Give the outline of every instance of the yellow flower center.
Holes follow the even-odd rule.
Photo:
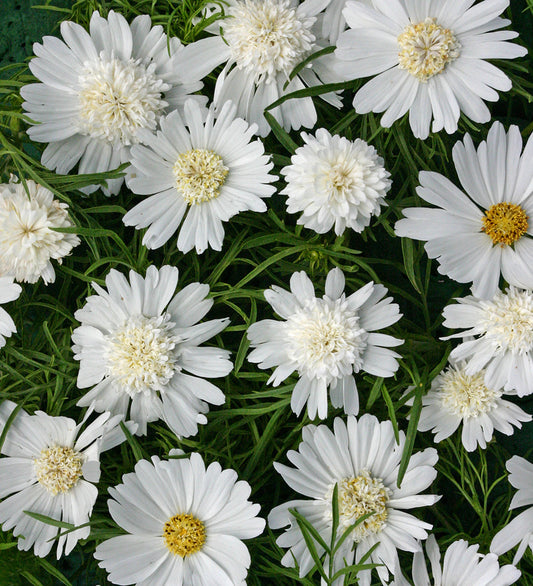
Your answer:
[[[214,152],[206,149],[193,149],[179,155],[173,167],[176,188],[188,204],[192,205],[208,201],[219,196],[219,188],[223,185],[229,170],[223,163],[222,158]]]
[[[49,492],[54,496],[61,492],[66,493],[77,483],[82,474],[82,457],[80,453],[68,447],[54,446],[47,449],[43,449],[39,458],[34,459],[34,469],[38,482]]]
[[[164,524],[163,535],[167,548],[174,554],[183,557],[197,552],[201,549],[205,542],[206,538],[205,525],[198,519],[190,514],[180,514],[171,518]]]
[[[426,18],[423,22],[408,25],[398,37],[399,53],[399,67],[406,70],[412,75],[418,78],[421,82],[425,82],[431,77],[442,72],[447,65],[459,56],[460,45],[453,32],[437,24],[435,18]]]
[[[494,244],[500,244],[500,246],[511,245],[521,238],[526,232],[528,228],[528,217],[523,208],[516,204],[503,202],[491,206],[485,213],[481,230],[487,234],[492,240]]]

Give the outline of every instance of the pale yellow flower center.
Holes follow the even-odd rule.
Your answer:
[[[163,535],[166,547],[174,554],[183,557],[200,551],[206,540],[206,533],[204,524],[198,519],[190,514],[179,514],[171,518],[164,524]]]
[[[176,188],[189,205],[198,204],[216,198],[220,195],[220,188],[224,183],[229,170],[224,164],[222,158],[214,152],[206,149],[193,149],[179,155],[173,167]]]
[[[496,400],[501,396],[500,392],[487,388],[484,382],[485,370],[472,375],[467,375],[461,370],[452,367],[443,373],[440,380],[439,391],[441,397],[442,405],[452,413],[462,418],[477,417],[491,410],[496,404]]]
[[[525,211],[520,205],[503,202],[491,206],[485,213],[481,230],[487,234],[492,240],[494,244],[498,244],[502,247],[513,244],[523,236],[527,232],[528,226],[528,217]]]
[[[82,467],[83,459],[81,454],[70,447],[53,446],[42,450],[40,457],[34,460],[34,469],[38,482],[50,493],[55,496],[59,493],[66,493],[77,483],[82,474]]]
[[[460,45],[453,32],[437,24],[435,18],[426,18],[423,22],[408,25],[398,37],[399,56],[399,67],[407,71],[422,82],[426,82],[429,78],[442,72],[446,65],[459,57],[460,51]]]

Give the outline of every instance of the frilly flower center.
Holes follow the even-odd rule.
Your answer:
[[[179,342],[179,337],[172,335],[173,324],[168,313],[157,317],[148,318],[142,315],[130,317],[123,326],[108,337],[106,353],[108,374],[114,378],[122,387],[125,392],[132,397],[139,393],[149,394],[154,391],[163,391],[165,386],[180,368],[176,361],[175,345]]]
[[[314,378],[325,379],[328,383],[335,379],[358,371],[363,363],[362,354],[366,346],[367,332],[359,326],[359,317],[347,307],[344,300],[329,301],[322,299],[313,299],[306,307],[299,310],[286,320],[287,352],[289,359],[296,363],[299,373]]]
[[[462,418],[466,418],[477,417],[490,411],[496,404],[496,400],[501,397],[501,393],[488,388],[484,382],[485,372],[481,371],[473,375],[467,375],[460,368],[451,367],[442,374],[439,385],[439,389],[442,405],[450,412]]]
[[[80,453],[69,447],[54,446],[43,450],[42,449],[40,457],[34,460],[34,469],[38,482],[50,493],[55,496],[60,493],[66,493],[77,483],[82,474],[82,469],[83,459]]]
[[[163,535],[166,547],[174,554],[183,557],[200,551],[206,540],[206,533],[204,524],[198,519],[190,514],[180,514],[171,518],[164,524]]]
[[[218,197],[220,188],[224,183],[229,170],[224,164],[222,158],[214,152],[206,149],[193,149],[179,155],[173,167],[173,171],[176,182],[175,186],[186,202],[190,205],[198,204]]]
[[[495,245],[498,244],[503,247],[512,245],[526,233],[528,228],[528,217],[525,211],[520,205],[503,202],[491,206],[485,213],[481,230],[487,234],[492,240]]]
[[[353,525],[360,517],[369,513],[374,513],[358,524],[349,535],[355,542],[359,542],[369,534],[381,532],[385,525],[388,517],[387,505],[391,491],[383,483],[382,479],[371,476],[367,469],[363,469],[358,476],[342,479],[338,484],[338,503],[341,531]],[[332,501],[333,485],[326,494],[326,500]],[[328,508],[327,517],[329,521],[331,517],[331,512]]]
[[[171,87],[155,76],[155,64],[145,66],[138,60],[102,59],[98,61],[86,64],[79,78],[80,90],[78,96],[80,133],[104,140],[116,145],[129,145],[137,143],[137,131],[141,128],[155,130],[159,116],[168,104],[160,96]]]
[[[423,22],[408,25],[398,37],[399,54],[399,68],[406,70],[422,82],[426,82],[429,78],[442,72],[447,64],[458,58],[460,54],[460,44],[452,31],[437,24],[435,18],[426,18]]]
[[[229,45],[232,57],[238,67],[253,75],[256,82],[272,83],[277,73],[281,72],[288,76],[292,69],[311,52],[315,38],[310,30],[316,18],[307,16],[299,16],[288,0],[244,0],[229,10],[229,18],[222,22],[224,38]]]

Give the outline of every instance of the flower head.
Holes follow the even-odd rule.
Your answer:
[[[334,408],[343,406],[346,413],[357,414],[359,405],[356,383],[353,374],[362,370],[377,376],[391,377],[398,368],[398,354],[388,348],[403,344],[402,340],[375,331],[393,324],[401,318],[398,305],[391,303],[391,297],[383,299],[387,291],[385,287],[369,283],[348,297],[344,294],[345,280],[342,271],[337,268],[330,271],[326,279],[325,296],[316,299],[312,282],[303,271],[292,275],[289,292],[275,286],[265,292],[265,298],[284,321],[262,320],[251,325],[247,331],[251,346],[255,348],[247,359],[258,364],[261,369],[277,366],[269,380],[276,386],[296,370],[300,377],[293,390],[291,406],[296,415],[301,412],[306,403],[310,417],[326,418],[328,407],[328,388]]]
[[[339,36],[335,54],[340,62],[338,70],[350,79],[377,75],[356,93],[353,104],[358,113],[385,112],[380,123],[387,127],[408,112],[411,129],[416,137],[424,139],[428,136],[432,119],[432,131],[437,132],[444,128],[449,133],[456,132],[461,111],[475,122],[484,123],[490,121],[490,112],[483,100],[498,101],[498,91],[508,91],[511,87],[511,79],[485,59],[511,59],[525,55],[527,51],[524,47],[508,42],[517,36],[516,32],[498,30],[509,24],[508,20],[498,17],[510,3],[484,0],[472,6],[474,0],[460,3],[455,0],[437,0],[420,4],[406,0],[391,0],[387,2],[373,2],[371,7],[363,2],[348,0],[343,14],[350,28]]]
[[[269,197],[276,189],[271,185],[277,178],[269,173],[272,166],[260,140],[252,140],[256,125],[249,126],[244,120],[235,117],[236,109],[231,103],[226,103],[216,117],[212,107],[205,118],[196,102],[187,101],[183,119],[177,111],[160,120],[161,130],[155,135],[149,132],[139,133],[146,144],[132,147],[132,167],[127,179],[128,186],[135,193],[149,196],[124,215],[124,223],[139,228],[149,227],[143,238],[143,244],[152,249],[160,247],[180,228],[177,245],[181,251],[187,252],[193,248],[200,254],[210,247],[221,251],[224,234],[223,223],[241,211],[250,210],[263,213],[267,208],[262,198]]]
[[[291,165],[283,168],[281,172],[285,177],[287,185],[281,193],[287,195],[287,209],[289,213],[304,212],[297,222],[319,233],[325,233],[333,227],[337,235],[342,234],[347,227],[359,232],[369,225],[371,216],[380,214],[380,205],[385,205],[384,198],[391,186],[390,175],[383,166],[383,159],[377,155],[376,149],[359,138],[353,142],[337,135],[333,136],[324,128],[316,130],[316,137],[302,133],[302,137],[306,145],[297,149],[291,160]]]
[[[1,451],[6,457],[0,459],[0,520],[4,531],[14,529],[14,537],[20,536],[17,548],[27,551],[32,548],[37,556],[43,557],[50,553],[60,529],[56,526],[39,521],[25,514],[25,510],[77,526],[88,523],[98,492],[96,487],[100,474],[99,454],[123,442],[125,437],[118,425],[122,417],[110,417],[109,413],[102,414],[80,432],[92,410],[89,410],[80,424],[67,417],[52,417],[41,411],[29,416],[24,410],[20,410],[15,416],[7,431]],[[78,540],[88,537],[91,528],[84,527],[59,536],[57,540],[57,558],[72,551]],[[4,401],[0,406],[0,435],[3,431],[9,418],[17,406],[10,401]],[[134,433],[136,425],[128,421],[127,427]]]
[[[487,141],[481,143],[476,151],[469,135],[465,136],[464,142],[456,142],[453,151],[454,162],[464,193],[439,173],[421,171],[420,176],[421,186],[417,188],[418,195],[438,208],[408,208],[403,211],[405,218],[398,221],[394,229],[397,235],[426,241],[425,248],[430,258],[437,258],[440,272],[462,283],[472,281],[472,293],[479,297],[490,298],[496,293],[501,276],[511,285],[533,289],[533,267],[530,260],[533,254],[533,224],[530,220],[533,216],[533,138],[529,139],[522,155],[522,138],[518,127],[511,126],[507,135],[502,124],[495,122],[489,131]]]
[[[45,37],[42,44],[34,44],[36,56],[29,65],[32,72],[42,83],[26,85],[21,90],[25,108],[30,118],[37,123],[27,131],[33,140],[49,143],[42,156],[42,164],[61,173],[67,173],[79,162],[79,173],[106,172],[130,160],[130,146],[139,142],[139,129],[155,131],[160,117],[168,109],[181,108],[188,95],[203,87],[199,76],[182,59],[182,45],[177,38],[167,39],[162,26],[152,27],[150,17],[146,15],[135,17],[130,26],[123,16],[111,10],[105,19],[97,11],[92,14],[89,33],[79,25],[69,21],[61,23],[62,41],[52,37]],[[123,179],[109,180],[104,192],[108,195],[118,193]],[[98,186],[90,186],[83,191],[94,191]]]
[[[13,283],[13,277],[6,277],[0,276],[0,305],[17,299],[22,291],[20,285]],[[16,327],[14,321],[6,311],[0,306],[0,348],[4,346],[6,342],[6,337],[10,337],[12,333],[16,332]]]
[[[199,323],[214,303],[206,298],[210,287],[197,283],[190,284],[177,293],[178,269],[168,266],[158,269],[150,265],[145,278],[130,270],[129,281],[118,271],[112,269],[106,278],[107,291],[93,283],[97,295],[88,297],[86,305],[74,314],[81,324],[73,333],[75,359],[81,361],[77,382],[79,389],[95,386],[77,402],[81,407],[93,404],[96,411],[107,411],[124,416],[129,411],[131,419],[138,423],[138,434],[146,434],[147,422],[163,419],[178,436],[190,436],[196,434],[198,424],[206,422],[207,403],[222,404],[225,398],[221,390],[201,377],[218,377],[227,375],[232,369],[228,350],[198,346],[224,329],[228,323],[228,319],[217,319]]]
[[[190,457],[163,461],[154,456],[151,463],[145,460],[137,462],[134,473],[123,475],[123,483],[109,490],[113,500],[108,501],[109,510],[116,523],[129,533],[102,542],[96,549],[95,556],[109,573],[109,580],[113,583],[126,585],[140,583],[210,586],[227,586],[244,584],[251,557],[242,540],[259,536],[264,529],[265,521],[257,516],[260,506],[247,501],[252,489],[246,481],[238,481],[236,472],[230,469],[222,470],[217,462],[206,467],[200,455],[193,452]]]
[[[429,448],[411,457],[401,488],[396,485],[405,438],[402,431],[397,445],[391,421],[380,422],[373,416],[365,414],[359,420],[349,416],[346,423],[339,418],[335,419],[333,432],[324,425],[305,427],[302,432],[303,440],[297,451],[289,451],[287,456],[296,468],[276,463],[275,467],[290,487],[308,498],[285,503],[273,509],[268,518],[269,526],[276,529],[289,525],[286,533],[277,539],[279,546],[291,548],[281,561],[284,566],[294,566],[294,557],[298,563],[301,577],[308,573],[315,563],[305,547],[303,536],[288,509],[294,508],[314,525],[327,544],[331,541],[333,488],[337,485],[339,517],[338,537],[362,515],[374,513],[355,528],[338,551],[334,561],[335,571],[342,569],[344,559],[347,565],[358,562],[373,546],[377,545],[366,562],[379,564],[378,571],[381,579],[387,579],[389,570],[393,574],[398,566],[397,549],[415,552],[421,549],[418,540],[425,539],[430,525],[403,511],[433,504],[440,497],[417,494],[429,487],[437,475],[434,466],[437,460],[436,450]],[[366,570],[358,573],[361,584],[368,586],[370,582],[370,571]],[[324,551],[317,545],[319,556]]]
[[[54,199],[52,192],[30,180],[26,180],[26,187],[21,183],[0,184],[0,275],[11,275],[19,282],[35,283],[40,277],[47,284],[55,281],[55,272],[50,260],[55,259],[61,264],[63,257],[69,255],[72,249],[81,242],[75,234],[57,232],[54,228],[71,228],[73,224],[68,215],[66,204]]]

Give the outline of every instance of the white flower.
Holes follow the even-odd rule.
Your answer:
[[[187,101],[183,119],[177,111],[160,120],[161,129],[156,135],[147,131],[138,133],[147,146],[137,145],[131,149],[132,163],[127,180],[128,187],[136,194],[150,195],[126,214],[123,219],[125,224],[141,228],[149,227],[143,238],[143,244],[152,249],[160,247],[180,228],[177,245],[181,251],[187,252],[194,247],[201,254],[208,246],[221,251],[224,234],[223,223],[241,211],[250,210],[263,213],[267,208],[262,198],[269,197],[276,189],[270,184],[278,178],[268,173],[273,166],[260,141],[252,139],[256,127],[235,116],[236,108],[228,101],[215,118],[212,107],[205,118],[196,102]]]
[[[0,275],[12,275],[19,282],[35,283],[41,276],[46,284],[55,282],[55,273],[51,260],[55,259],[61,264],[62,258],[70,254],[72,249],[81,242],[75,234],[57,232],[54,228],[69,228],[74,226],[69,217],[66,204],[54,199],[52,192],[31,180],[26,180],[26,187],[21,183],[0,184]]]
[[[188,95],[203,87],[199,76],[183,59],[183,47],[177,38],[167,38],[162,26],[152,26],[148,15],[137,16],[129,25],[123,16],[110,10],[107,19],[94,12],[90,22],[90,34],[79,25],[69,21],[61,22],[61,32],[64,42],[54,37],[44,37],[43,44],[34,44],[35,57],[29,63],[30,70],[42,83],[23,86],[21,93],[28,116],[38,124],[27,130],[34,141],[49,143],[42,156],[43,165],[60,173],[67,173],[79,162],[78,173],[106,172],[130,160],[130,146],[138,142],[137,131],[142,128],[156,130],[160,115],[167,109],[181,108]],[[119,193],[123,178],[108,180],[104,193],[108,195]],[[98,187],[93,186],[83,190],[89,193]]]
[[[106,278],[107,291],[93,282],[93,287],[98,294],[87,298],[86,306],[75,313],[75,318],[82,323],[72,334],[74,358],[81,361],[77,382],[79,389],[96,385],[77,402],[81,406],[93,405],[97,412],[107,411],[125,416],[128,411],[131,419],[138,423],[140,436],[146,434],[148,423],[162,418],[176,435],[187,437],[196,434],[198,424],[206,423],[207,403],[219,405],[225,402],[223,391],[201,377],[223,377],[233,369],[228,350],[198,346],[223,330],[230,321],[226,318],[198,323],[207,313],[213,304],[212,299],[205,299],[210,290],[208,285],[197,283],[190,284],[177,293],[178,269],[167,265],[157,270],[153,265],[148,268],[145,278],[130,270],[129,280],[116,270],[111,270]]]
[[[6,277],[0,276],[0,305],[17,299],[22,291],[20,285],[13,283],[13,277]],[[0,348],[4,346],[6,342],[6,337],[10,337],[12,333],[16,333],[16,327],[14,321],[6,311],[0,306]]]
[[[456,132],[461,111],[474,122],[485,123],[492,117],[484,101],[498,101],[498,91],[511,90],[511,80],[500,70],[485,59],[512,59],[527,54],[526,48],[507,42],[518,35],[514,31],[500,30],[511,22],[498,16],[509,6],[509,0],[485,0],[472,5],[474,1],[436,0],[429,2],[418,2],[411,0],[374,0],[372,8],[361,2],[348,1],[343,13],[350,29],[340,35],[335,54],[340,60],[339,70],[349,79],[377,75],[356,93],[353,103],[357,113],[385,112],[381,120],[382,127],[390,127],[393,122],[409,111],[409,120],[414,136],[423,139],[427,138],[433,118],[432,131],[437,132],[444,128],[449,133]]]
[[[123,585],[154,586],[171,584],[175,586],[244,586],[250,558],[247,548],[241,540],[256,537],[262,533],[266,522],[257,516],[260,506],[247,500],[251,492],[250,485],[244,481],[238,481],[236,471],[229,469],[223,470],[217,462],[206,467],[200,455],[193,452],[190,457],[163,461],[154,456],[151,463],[145,460],[137,462],[134,473],[123,475],[123,483],[109,490],[114,500],[108,500],[109,511],[116,523],[129,533],[102,542],[96,549],[95,556],[109,573],[109,582]]]
[[[446,306],[443,311],[444,320],[443,325],[450,328],[469,328],[463,331],[442,339],[459,338],[468,338],[453,350],[450,355],[450,360],[457,361],[468,360],[465,370],[466,375],[473,375],[485,369],[484,381],[488,388],[502,389],[506,392],[516,391],[519,396],[533,394],[533,293],[528,290],[520,290],[511,286],[504,292],[498,291],[491,300],[478,299],[472,296],[457,299],[458,303]]]
[[[225,10],[226,17],[210,30],[216,35],[188,45],[184,50],[189,66],[204,76],[222,63],[227,62],[216,83],[213,101],[220,106],[229,99],[236,104],[238,115],[259,126],[259,136],[266,136],[271,129],[263,115],[264,109],[283,95],[308,87],[340,81],[332,65],[335,60],[333,55],[326,55],[314,60],[289,81],[289,75],[296,66],[310,55],[325,47],[327,43],[320,36],[321,25],[317,22],[317,17],[330,0],[305,0],[300,3],[296,0],[228,0],[229,5]],[[314,126],[318,118],[311,96],[296,100],[289,100],[269,112],[287,130]],[[337,108],[343,104],[335,94],[329,93],[321,96]]]
[[[267,519],[272,530],[291,525],[277,540],[278,546],[291,548],[281,561],[284,566],[294,566],[294,557],[298,563],[301,577],[307,574],[314,564],[297,524],[287,509],[294,508],[312,523],[327,544],[331,541],[332,507],[332,496],[335,483],[338,487],[339,525],[339,536],[361,516],[371,512],[375,512],[355,528],[336,554],[335,562],[336,570],[343,568],[343,559],[349,565],[357,563],[374,545],[378,544],[366,562],[381,564],[377,569],[381,580],[388,579],[388,571],[394,573],[398,565],[397,549],[413,552],[420,550],[419,539],[425,539],[431,526],[403,510],[435,504],[439,497],[434,495],[418,495],[434,481],[437,473],[434,466],[438,458],[436,450],[429,448],[412,455],[400,489],[397,485],[398,473],[406,434],[399,432],[400,443],[396,443],[391,421],[379,422],[373,415],[365,414],[359,420],[349,416],[346,424],[339,418],[334,419],[334,433],[324,425],[304,427],[302,434],[303,440],[298,451],[289,451],[287,457],[297,468],[293,468],[277,463],[273,465],[291,488],[309,498],[289,502],[274,508]],[[362,586],[370,585],[370,570],[357,573]],[[317,543],[319,554],[324,553]]]
[[[80,433],[81,429],[91,412],[91,408],[78,426],[75,421],[66,417],[52,417],[41,411],[29,416],[23,409],[18,412],[8,428],[1,451],[6,457],[0,459],[0,520],[4,531],[12,530],[15,537],[19,536],[18,548],[22,550],[34,549],[35,556],[45,557],[57,542],[57,558],[70,553],[78,541],[89,536],[90,528],[84,527],[55,538],[61,530],[56,526],[39,521],[23,513],[28,511],[77,526],[88,523],[98,492],[96,485],[100,476],[99,454],[123,442],[125,437],[118,425],[121,419],[106,413],[99,416]],[[8,419],[17,406],[10,401],[4,401],[0,406],[0,436],[4,430]],[[127,427],[134,433],[136,426],[129,421]]]
[[[324,11],[322,22],[322,36],[328,39],[332,45],[336,45],[340,34],[346,30],[346,21],[343,13],[347,0],[331,0]],[[372,6],[372,0],[359,0],[368,6]]]
[[[335,232],[339,236],[348,227],[360,233],[370,223],[371,215],[379,215],[381,205],[386,205],[384,199],[391,186],[390,175],[383,165],[383,159],[379,156],[374,148],[359,138],[352,142],[337,135],[332,136],[326,129],[321,128],[316,131],[316,137],[302,133],[305,145],[297,149],[291,160],[291,165],[283,168],[281,172],[285,177],[287,185],[281,193],[287,195],[287,211],[291,213],[304,212],[297,222],[319,233],[325,233],[334,226]]]
[[[429,257],[438,259],[440,272],[462,283],[473,281],[472,291],[475,296],[489,298],[496,293],[501,275],[509,284],[525,288],[533,288],[533,186],[533,138],[529,139],[522,155],[522,138],[518,127],[511,126],[507,135],[501,123],[492,124],[486,141],[482,142],[476,151],[469,135],[465,136],[464,143],[457,142],[452,152],[458,176],[465,192],[461,191],[445,177],[437,173],[421,171],[420,176],[421,186],[417,188],[418,195],[427,202],[434,204],[436,208],[410,208],[403,210],[406,219],[399,220],[394,228],[397,235],[426,241],[425,248]]]
[[[477,586],[508,586],[515,583],[521,575],[520,571],[512,565],[505,565],[500,568],[497,556],[492,553],[485,555],[478,553],[479,544],[470,545],[464,540],[458,540],[452,543],[446,551],[442,568],[440,562],[441,555],[434,535],[430,535],[426,542],[426,549],[431,566],[433,581],[430,581],[422,551],[416,552],[414,556],[412,577],[415,586],[454,586],[470,584]],[[409,582],[399,573],[389,586],[410,586]]]
[[[510,505],[511,510],[528,505],[527,509],[518,515],[494,536],[490,548],[491,552],[500,555],[520,544],[512,562],[516,564],[520,560],[528,546],[533,550],[533,464],[521,457],[516,455],[507,461],[506,467],[510,474],[508,478],[511,485],[517,489]]]
[[[424,432],[430,430],[435,434],[434,442],[439,442],[451,436],[462,423],[462,443],[467,451],[474,451],[478,445],[484,449],[493,436],[495,429],[509,436],[514,432],[513,425],[521,429],[521,422],[531,421],[532,417],[512,402],[502,399],[502,390],[489,387],[485,384],[485,373],[483,369],[473,374],[466,374],[466,363],[451,364],[435,377],[428,392],[422,399],[422,408],[417,429]],[[406,404],[413,404],[411,398]]]
[[[290,280],[291,293],[275,285],[265,292],[265,297],[276,313],[286,321],[262,320],[250,326],[247,333],[253,350],[247,359],[264,369],[277,366],[268,382],[276,386],[296,370],[300,377],[293,390],[291,404],[293,411],[299,415],[306,403],[309,417],[326,418],[328,409],[328,388],[333,407],[343,407],[346,413],[357,414],[359,407],[357,388],[353,374],[362,370],[376,376],[389,377],[398,369],[398,354],[387,348],[401,345],[404,341],[375,331],[396,323],[401,317],[398,305],[391,302],[391,297],[383,299],[387,292],[385,287],[371,282],[347,297],[344,292],[345,280],[341,269],[335,268],[330,271],[326,279],[325,296],[316,299],[313,284],[304,271],[294,273]]]

